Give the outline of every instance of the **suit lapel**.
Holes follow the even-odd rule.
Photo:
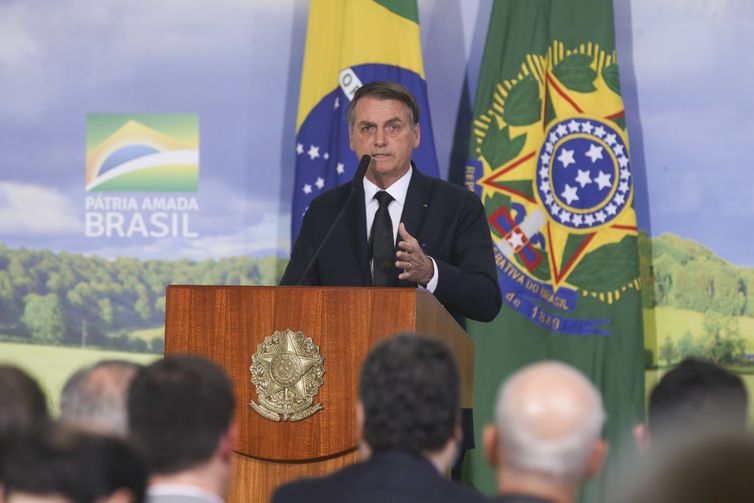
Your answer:
[[[345,215],[346,223],[345,228],[348,229],[351,247],[356,256],[356,263],[361,265],[358,273],[362,284],[370,287],[372,283],[369,265],[369,259],[367,246],[366,219],[366,213],[364,201],[364,192],[363,187],[360,183],[356,185],[356,189]]]
[[[418,233],[429,206],[431,179],[421,173],[412,162],[413,171],[407,193],[401,218],[401,222],[405,225],[407,232],[418,240],[420,239]],[[397,286],[415,286],[414,283],[398,280]],[[398,249],[398,244],[402,239],[399,232],[396,242],[396,252]]]

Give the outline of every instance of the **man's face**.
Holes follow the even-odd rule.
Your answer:
[[[354,110],[354,122],[350,132],[350,147],[360,159],[366,153],[372,158],[367,175],[369,180],[384,188],[390,185],[406,173],[410,166],[412,151],[419,146],[420,140],[419,124],[413,125],[409,108],[401,101],[389,99],[383,100],[365,96],[356,103]]]

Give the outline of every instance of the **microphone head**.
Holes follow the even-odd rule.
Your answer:
[[[365,175],[369,165],[371,161],[371,157],[366,154],[361,157],[356,172],[352,181],[355,185],[361,182]]]

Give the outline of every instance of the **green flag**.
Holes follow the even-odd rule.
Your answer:
[[[642,316],[640,294],[636,220],[633,204],[633,180],[614,43],[612,0],[497,0],[493,6],[476,97],[465,183],[479,194],[485,205],[496,247],[499,280],[505,301],[499,317],[491,324],[469,323],[469,332],[476,343],[475,408],[476,433],[491,419],[498,385],[515,370],[536,360],[556,359],[579,368],[601,389],[608,415],[605,433],[610,442],[613,461],[630,447],[630,430],[642,418],[644,390]],[[495,490],[494,473],[485,465],[481,449],[475,450],[469,462],[471,482],[487,493]],[[606,480],[616,473],[615,462],[609,462],[605,475],[587,488],[588,495],[598,498]]]

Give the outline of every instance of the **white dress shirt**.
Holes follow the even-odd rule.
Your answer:
[[[369,239],[373,223],[376,213],[379,208],[379,203],[374,197],[377,192],[384,190],[390,194],[394,199],[388,204],[388,210],[392,222],[394,243],[395,243],[398,235],[399,226],[413,169],[414,168],[410,168],[407,173],[387,188],[382,189],[370,181],[365,176],[363,179],[363,185],[365,197],[366,219],[367,239]],[[428,257],[432,260],[434,271],[432,278],[425,288],[432,293],[436,289],[439,275],[436,263],[432,257]]]

